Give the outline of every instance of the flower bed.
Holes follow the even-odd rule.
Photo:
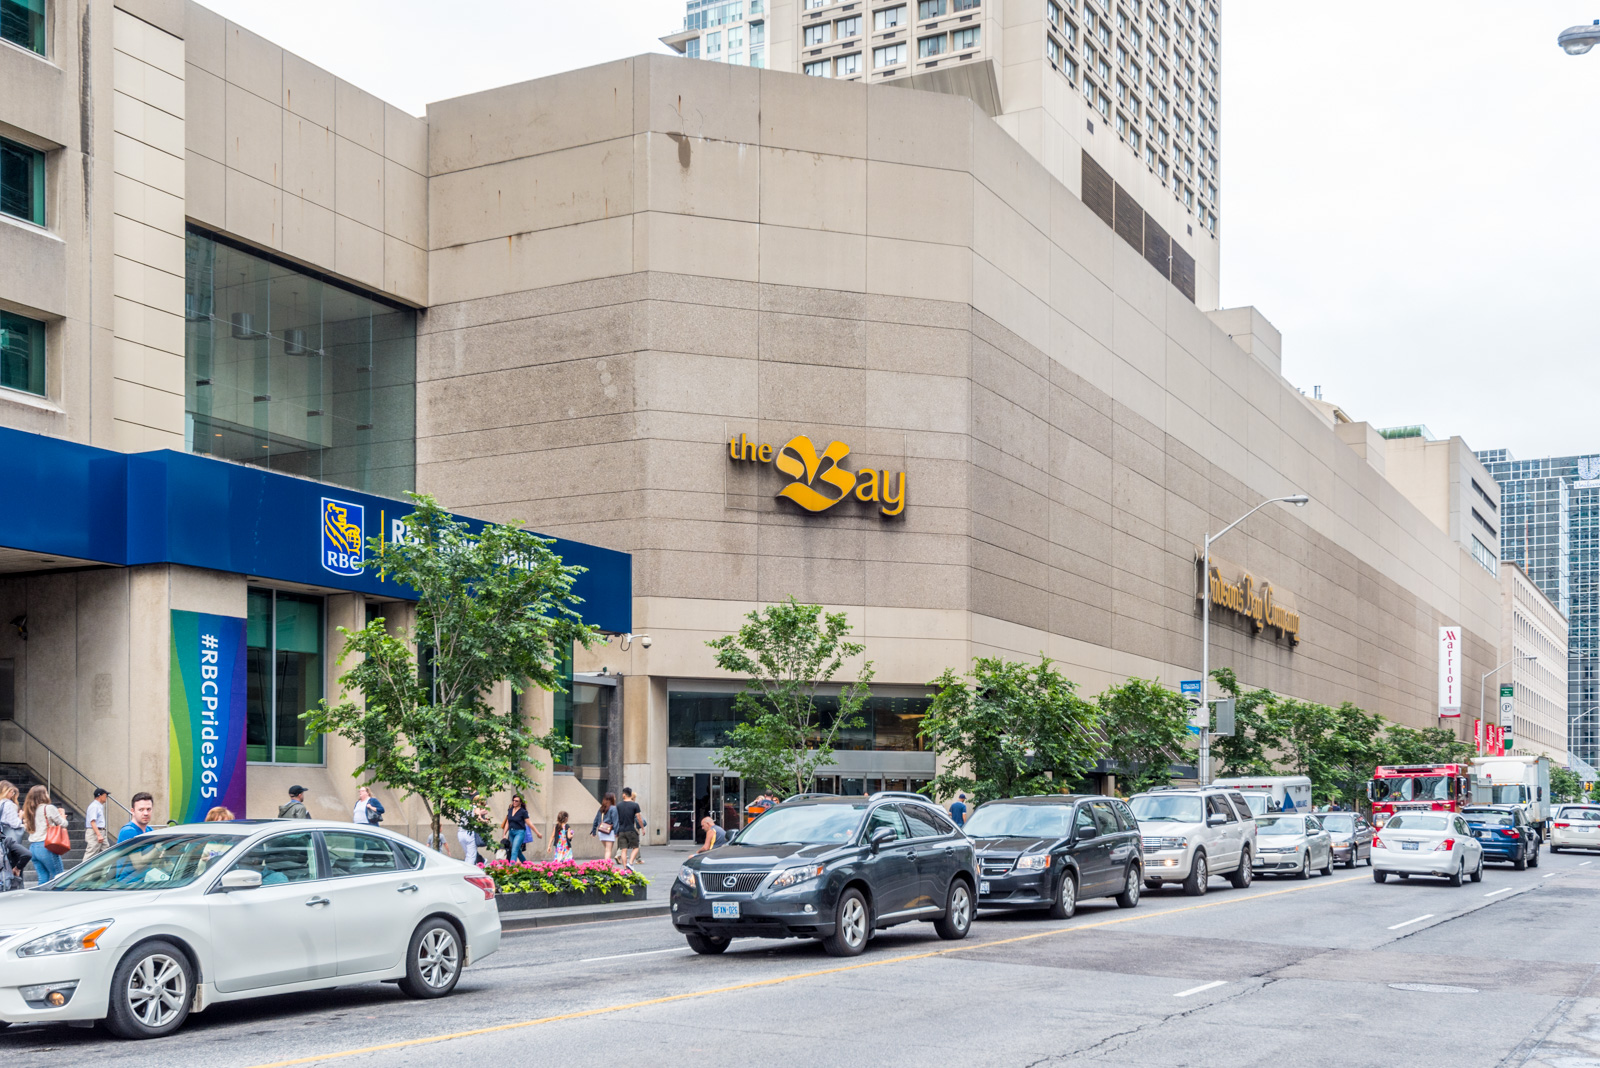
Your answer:
[[[648,881],[643,875],[607,860],[545,862],[494,860],[484,868],[495,882],[498,903],[502,911],[611,903],[646,899]]]

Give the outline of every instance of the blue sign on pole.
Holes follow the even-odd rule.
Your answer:
[[[1200,732],[1200,706],[1202,694],[1202,680],[1194,679],[1180,681],[1180,693],[1193,705],[1195,710],[1189,725],[1189,733],[1197,736]]]

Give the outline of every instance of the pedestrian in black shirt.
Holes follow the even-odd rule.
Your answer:
[[[508,831],[509,839],[507,856],[509,860],[520,861],[524,860],[523,850],[534,836],[543,837],[542,832],[530,822],[529,814],[521,796],[512,796],[506,818],[502,824],[502,830]]]
[[[640,833],[646,824],[641,807],[635,798],[632,789],[625,787],[622,792],[622,799],[616,806],[617,860],[630,868],[638,864],[640,848]]]

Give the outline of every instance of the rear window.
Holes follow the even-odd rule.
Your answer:
[[[1600,808],[1568,806],[1559,810],[1558,814],[1559,818],[1581,821],[1600,821]]]
[[[1450,828],[1445,816],[1412,814],[1394,815],[1385,826],[1384,830],[1439,831],[1445,831]]]
[[[1515,819],[1512,814],[1496,812],[1480,812],[1468,811],[1463,814],[1469,822],[1477,823],[1488,826],[1515,826]]]

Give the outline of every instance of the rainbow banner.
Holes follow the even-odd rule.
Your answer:
[[[239,618],[175,610],[171,612],[169,777],[170,819],[180,823],[202,822],[212,806],[226,806],[240,819],[246,815],[246,620]]]

